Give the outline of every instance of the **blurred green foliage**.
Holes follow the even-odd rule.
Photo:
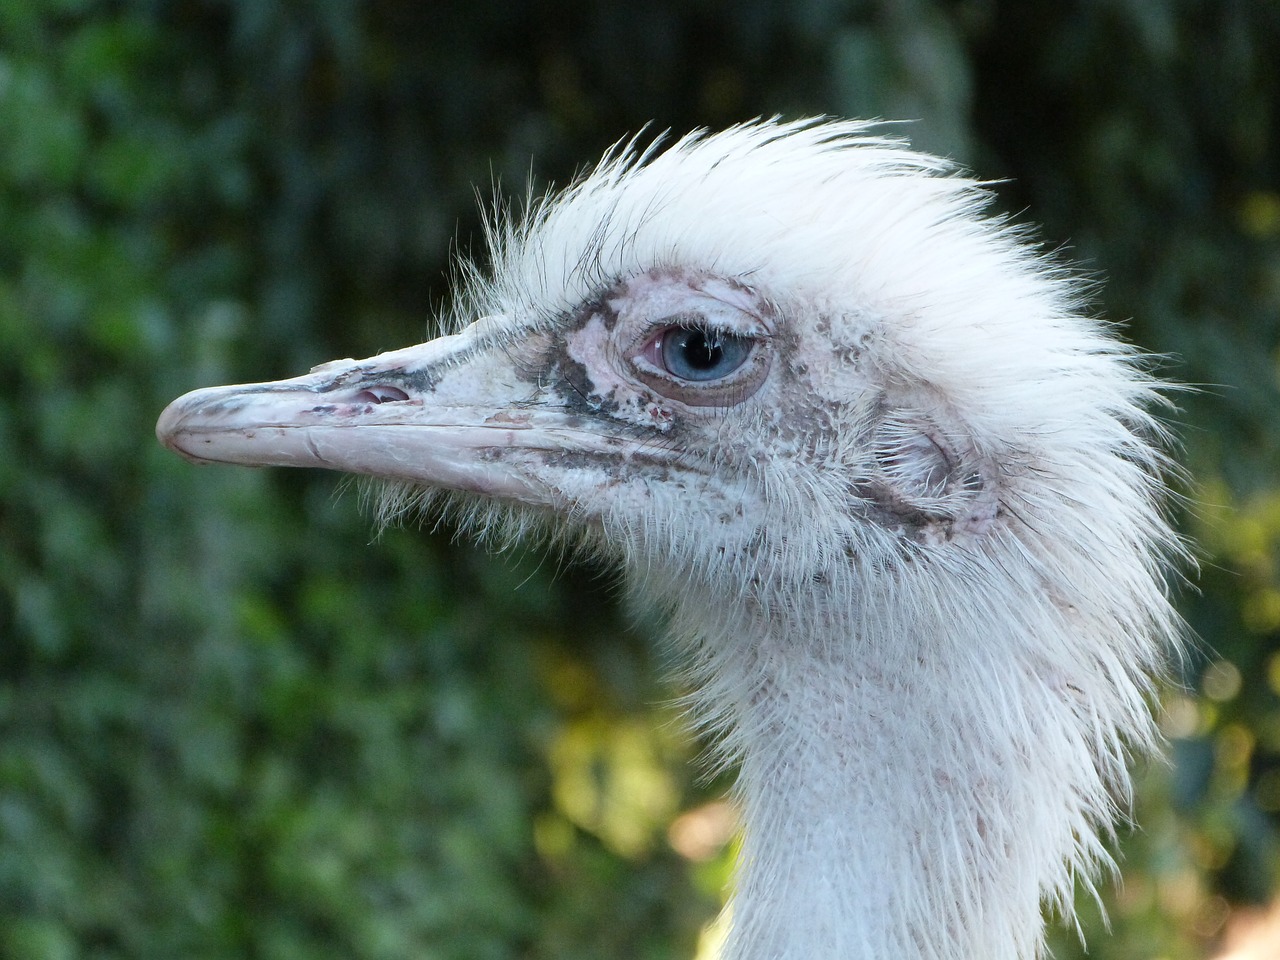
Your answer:
[[[697,784],[643,625],[629,628],[605,576],[557,558],[481,556],[443,531],[393,530],[375,539],[338,477],[190,467],[153,443],[153,420],[166,401],[196,385],[269,378],[423,339],[447,290],[447,256],[477,235],[474,189],[564,181],[611,142],[648,122],[678,131],[776,113],[903,116],[919,146],[955,156],[1000,183],[1001,202],[1106,280],[1098,308],[1163,355],[1168,376],[1204,388],[1177,396],[1189,485],[1184,528],[1201,543],[1202,570],[1181,604],[1202,640],[1168,706],[1173,765],[1144,772],[1136,831],[1122,835],[1124,889],[1107,895],[1113,935],[1082,900],[1091,956],[1107,960],[1204,957],[1235,907],[1272,896],[1280,854],[1280,143],[1280,6],[1273,2],[978,0],[661,0],[650,4],[379,0],[24,0],[0,5],[0,956],[18,958],[688,958],[717,906],[733,850],[717,784]],[[1058,957],[1082,955],[1069,932],[1056,939]]]

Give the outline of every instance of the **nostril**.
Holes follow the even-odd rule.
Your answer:
[[[388,385],[376,385],[361,390],[353,397],[353,402],[360,403],[370,403],[379,404],[389,402],[407,401],[409,397],[406,392],[396,387]]]

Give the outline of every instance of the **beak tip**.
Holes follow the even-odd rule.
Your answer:
[[[161,413],[155,425],[155,432],[157,440],[163,445],[172,449],[172,441],[180,415],[176,409],[177,400],[167,405]]]
[[[155,430],[157,440],[167,449],[196,464],[206,464],[216,462],[200,456],[187,446],[192,439],[190,424],[192,405],[189,401],[193,395],[194,391],[176,399],[166,406],[157,420]]]
[[[157,440],[165,447],[178,453],[185,453],[178,442],[179,435],[184,417],[184,411],[182,407],[182,397],[167,405],[161,413],[155,425],[155,432]]]

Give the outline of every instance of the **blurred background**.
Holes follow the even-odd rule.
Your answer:
[[[0,956],[7,958],[586,960],[709,956],[735,844],[723,781],[701,782],[645,624],[632,622],[603,572],[536,553],[489,558],[428,525],[378,535],[340,478],[322,473],[191,467],[154,443],[153,422],[166,401],[196,386],[292,376],[327,358],[367,355],[427,338],[447,293],[450,254],[481,256],[476,201],[567,181],[614,141],[640,129],[683,131],[775,114],[907,117],[912,140],[998,181],[998,205],[1103,280],[1097,309],[1165,359],[1163,375],[1204,389],[1178,395],[1182,457],[1194,478],[1179,518],[1202,562],[1178,602],[1202,640],[1166,701],[1171,763],[1141,769],[1136,829],[1120,829],[1123,886],[1102,886],[1111,925],[1084,895],[1080,923],[1094,960],[1280,957],[1280,947],[1240,947],[1275,895],[1280,841],[1280,4],[1263,0],[684,0],[607,4],[567,0],[11,0],[0,5]],[[1056,957],[1083,957],[1078,936],[1059,932]]]

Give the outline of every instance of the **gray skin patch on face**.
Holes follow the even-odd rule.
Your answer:
[[[611,331],[615,329],[619,318],[619,312],[611,302],[608,294],[604,294],[592,308],[591,315],[600,319],[606,329]]]
[[[443,371],[436,367],[431,366],[421,368],[410,373],[404,374],[398,379],[413,393],[418,394],[433,393],[443,377]]]
[[[608,331],[615,330],[620,314],[612,302],[617,295],[619,286],[614,287],[601,291],[572,312],[563,326],[564,330],[580,330],[593,320],[599,320]]]
[[[551,362],[545,369],[545,378],[543,382],[549,384],[564,408],[585,415],[612,417],[620,408],[615,398],[616,391],[610,391],[609,395],[603,396],[596,392],[594,382],[584,364],[572,358],[568,353],[567,341],[560,337],[552,354]]]
[[[534,401],[592,420],[607,419],[621,426],[627,425],[614,416],[619,407],[612,390],[608,395],[600,395],[585,364],[570,355],[568,338],[571,333],[581,330],[594,320],[616,323],[616,313],[599,299],[594,299],[571,314],[564,330],[533,337],[526,345],[529,359],[516,365],[515,372],[519,379],[536,387],[539,395],[550,394]]]

